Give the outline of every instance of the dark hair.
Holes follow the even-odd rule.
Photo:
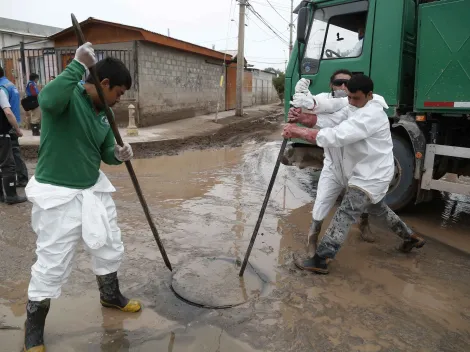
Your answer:
[[[29,80],[32,81],[37,80],[35,79],[39,79],[39,75],[35,73],[31,73],[29,76]]]
[[[356,74],[352,76],[352,78],[348,81],[347,85],[347,89],[352,93],[357,93],[355,92],[360,91],[362,92],[366,95],[370,92],[372,92],[374,87],[373,81],[367,76],[363,74]]]
[[[3,69],[1,65],[0,67],[0,77],[3,77],[5,74]]]
[[[124,86],[129,90],[132,84],[132,79],[129,71],[121,60],[112,57],[108,57],[96,63],[96,70],[99,80],[109,79],[110,84],[110,88],[117,86]],[[91,75],[88,75],[86,82],[91,84],[93,81]]]
[[[346,69],[340,69],[336,71],[335,71],[331,77],[330,78],[330,83],[332,83],[335,79],[336,75],[340,74],[344,74],[348,75],[352,77],[352,72]]]

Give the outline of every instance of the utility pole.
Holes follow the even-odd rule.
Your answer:
[[[290,19],[290,25],[289,23],[290,30],[290,34],[289,51],[289,59],[290,57],[292,52],[293,46],[293,26],[294,28],[293,19],[293,1],[295,0],[291,0],[291,4]]]
[[[236,91],[236,116],[243,116],[243,89],[244,67],[244,45],[245,23],[245,12],[246,8],[247,0],[239,0],[240,5],[239,14],[239,30],[238,39],[237,62],[237,68]]]

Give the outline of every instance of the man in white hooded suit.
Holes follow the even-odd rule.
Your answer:
[[[373,94],[373,82],[368,76],[360,74],[352,77],[347,83],[348,98],[326,99],[320,96],[312,96],[308,90],[309,80],[302,79],[298,82],[289,114],[288,124],[283,131],[283,138],[299,138],[324,148],[341,148],[343,156],[340,165],[336,165],[337,170],[329,180],[328,188],[337,195],[346,188],[345,195],[320,243],[312,257],[297,265],[303,269],[320,274],[328,274],[328,261],[334,258],[344,242],[352,224],[356,223],[362,213],[367,212],[384,220],[392,231],[403,239],[400,250],[407,253],[414,248],[420,248],[425,244],[425,240],[414,233],[385,203],[384,199],[393,176],[394,168],[393,146],[388,118],[384,110],[388,107],[383,97]],[[343,120],[336,126],[323,128],[319,130],[312,129],[319,121],[317,114],[334,113],[332,112],[345,114]],[[310,113],[302,113],[301,108],[311,110]],[[296,126],[300,122],[304,127]]]

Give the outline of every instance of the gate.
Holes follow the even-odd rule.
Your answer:
[[[24,92],[26,84],[31,73],[35,73],[39,75],[39,86],[41,87],[47,84],[55,77],[60,74],[73,59],[75,53],[75,49],[42,48],[40,49],[25,49],[3,50],[3,67],[5,72],[5,76],[16,85],[19,91]],[[95,54],[98,60],[108,57],[113,57],[122,61],[129,70],[133,79],[133,83],[137,82],[134,54],[134,50],[130,50],[95,49]],[[122,98],[124,100],[136,100],[137,96],[136,87],[134,83],[130,90],[126,91]],[[83,78],[84,81],[88,74],[88,70]]]

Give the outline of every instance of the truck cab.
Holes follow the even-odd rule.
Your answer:
[[[393,210],[399,210],[411,204],[431,200],[436,190],[470,195],[470,186],[440,179],[448,173],[470,176],[470,52],[470,26],[464,14],[470,13],[470,0],[303,0],[295,11],[298,15],[296,46],[291,55],[286,72],[285,91],[286,113],[296,84],[300,77],[311,80],[310,90],[313,95],[329,91],[329,78],[337,69],[346,69],[354,73],[364,73],[374,80],[374,92],[383,96],[389,106],[388,113],[394,146],[395,174],[385,200]],[[296,148],[305,150],[305,141],[294,140],[289,152],[293,152]],[[319,147],[308,145],[313,150]]]

